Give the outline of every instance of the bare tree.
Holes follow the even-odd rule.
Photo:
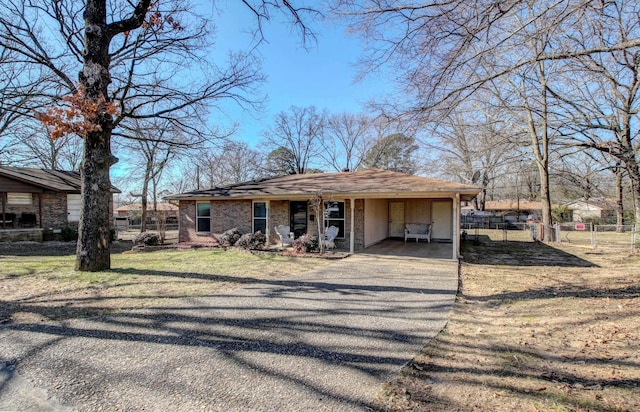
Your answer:
[[[157,212],[157,195],[158,185],[163,173],[171,161],[177,157],[184,154],[188,150],[195,149],[202,142],[196,136],[186,135],[176,128],[169,122],[163,119],[133,119],[121,128],[130,138],[121,142],[122,150],[126,155],[132,168],[130,180],[140,181],[141,189],[139,193],[141,202],[141,232],[145,232],[148,213],[148,207],[151,189],[151,196],[154,212]],[[142,176],[138,178],[141,170]]]
[[[325,132],[321,140],[322,150],[321,154],[325,161],[329,166],[337,171],[349,170],[353,171],[360,168],[365,156],[373,141],[371,120],[363,114],[356,114],[342,113],[330,115],[326,122]]]
[[[228,140],[218,147],[203,149],[195,163],[198,173],[197,172],[198,186],[201,188],[210,188],[248,181],[256,179],[262,176],[263,170],[261,153],[250,148],[247,143]]]
[[[599,152],[613,164],[617,165],[614,170],[624,169],[631,182],[634,201],[635,225],[640,228],[640,130],[638,114],[640,110],[640,47],[635,47],[582,56],[567,63],[568,72],[573,76],[567,76],[566,82],[568,86],[555,92],[558,99],[563,103],[568,121],[564,133],[570,137],[565,143]],[[640,36],[640,23],[637,18],[640,8],[637,2],[627,1],[605,3],[593,11],[595,17],[591,24],[571,37],[571,41],[579,46],[596,42],[613,44]],[[586,79],[590,87],[583,87]]]
[[[401,133],[395,133],[390,135],[379,138],[375,143],[368,151],[362,163],[365,168],[374,168],[399,172],[413,174],[417,171],[417,163],[415,157],[415,153],[418,148],[414,137],[407,136]]]
[[[53,138],[73,132],[84,138],[83,157],[81,171],[83,192],[76,269],[88,271],[110,268],[109,228],[110,168],[117,160],[111,150],[112,132],[127,118],[163,118],[186,131],[197,132],[197,128],[186,123],[174,113],[187,113],[189,118],[205,115],[207,107],[222,99],[231,99],[248,106],[254,102],[254,86],[262,77],[256,59],[240,54],[231,55],[227,67],[217,67],[207,60],[208,30],[209,22],[191,13],[189,4],[180,0],[120,2],[101,0],[74,1],[70,0],[47,0],[36,2],[0,0],[0,46],[18,55],[18,59],[41,73],[42,84],[47,82],[47,99],[58,102],[62,105],[40,114],[40,120],[51,126]],[[294,24],[306,35],[309,31],[302,18],[314,10],[296,6],[288,1],[259,1],[243,0],[256,17],[258,34],[270,12],[281,10],[293,16]],[[188,84],[178,83],[176,74],[187,72],[192,81]]]
[[[636,31],[638,8],[637,1],[598,2],[586,0],[532,2],[485,0],[429,1],[410,3],[393,0],[336,0],[337,12],[350,19],[352,30],[362,35],[369,47],[362,61],[363,74],[388,66],[392,67],[401,87],[399,94],[379,104],[379,108],[389,116],[415,121],[419,124],[440,120],[468,98],[485,87],[498,88],[509,80],[519,99],[532,151],[540,176],[540,198],[543,203],[543,220],[547,228],[546,239],[552,239],[550,207],[549,176],[550,149],[559,139],[558,92],[555,67],[579,60],[599,60],[605,56],[617,56],[618,61],[634,61],[621,56],[628,53],[630,58],[640,46],[640,32]],[[619,153],[625,166],[632,164],[630,174],[638,174],[637,158],[628,155],[638,151],[625,142],[618,151],[596,140],[590,144],[594,149]],[[584,87],[583,79],[575,76],[586,93],[593,91]],[[640,219],[640,202],[636,206],[636,219]],[[632,134],[620,140],[634,140]]]
[[[321,151],[321,141],[323,137],[325,125],[324,117],[314,106],[306,107],[300,107],[292,106],[288,112],[281,112],[276,115],[273,125],[264,133],[265,145],[273,150],[284,148],[290,154],[294,173],[301,174],[307,173],[319,159]]]
[[[434,155],[435,161],[434,168],[439,168],[441,173],[462,182],[482,185],[483,192],[476,199],[478,209],[484,210],[488,188],[505,175],[513,175],[514,169],[518,167],[522,155],[518,148],[520,138],[504,117],[504,110],[491,103],[491,95],[485,94],[487,102],[483,103],[478,99],[473,99],[460,105],[457,110],[452,112],[442,121],[436,124],[430,132],[429,137],[422,144]]]

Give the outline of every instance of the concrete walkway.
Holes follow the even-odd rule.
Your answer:
[[[457,284],[457,263],[453,261],[372,255],[356,255],[289,280],[267,281],[204,299],[186,300],[180,306],[119,313],[99,318],[79,319],[57,323],[0,325],[0,410],[106,410],[321,411],[343,411],[370,410],[382,384],[398,373],[401,367],[418,353],[423,345],[443,328],[454,301]]]

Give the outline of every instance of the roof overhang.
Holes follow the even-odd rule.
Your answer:
[[[425,199],[454,199],[459,193],[461,201],[470,201],[480,193],[480,189],[476,190],[454,191],[405,192],[400,191],[394,192],[325,192],[320,195],[324,199],[400,199],[407,198],[414,199],[418,198]],[[240,200],[308,200],[317,196],[317,194],[307,193],[292,193],[290,194],[253,194],[228,196],[186,195],[177,195],[164,197],[164,199],[170,200],[189,201],[217,201]]]

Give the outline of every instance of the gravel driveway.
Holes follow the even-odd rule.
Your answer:
[[[399,372],[400,368],[419,352],[423,345],[443,328],[454,300],[457,286],[457,263],[452,261],[361,254],[353,256],[289,280],[267,281],[206,298],[185,300],[177,306],[123,312],[107,316],[52,323],[0,325],[0,410],[131,410],[160,411],[178,410],[247,411],[353,411],[374,409],[373,401],[382,384]]]

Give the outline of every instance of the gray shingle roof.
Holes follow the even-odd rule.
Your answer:
[[[185,200],[191,199],[266,198],[282,198],[309,197],[318,194],[325,196],[389,197],[399,197],[403,196],[414,197],[422,196],[427,197],[448,196],[453,193],[460,193],[462,200],[470,200],[478,194],[480,189],[468,185],[401,173],[374,169],[368,169],[354,172],[325,173],[281,176],[274,178],[248,182],[167,196],[166,199]]]
[[[54,191],[71,192],[79,193],[81,190],[81,184],[80,173],[75,171],[67,171],[47,169],[23,168],[18,167],[0,166],[0,175],[39,187]],[[119,189],[112,186],[111,193],[120,193]]]

